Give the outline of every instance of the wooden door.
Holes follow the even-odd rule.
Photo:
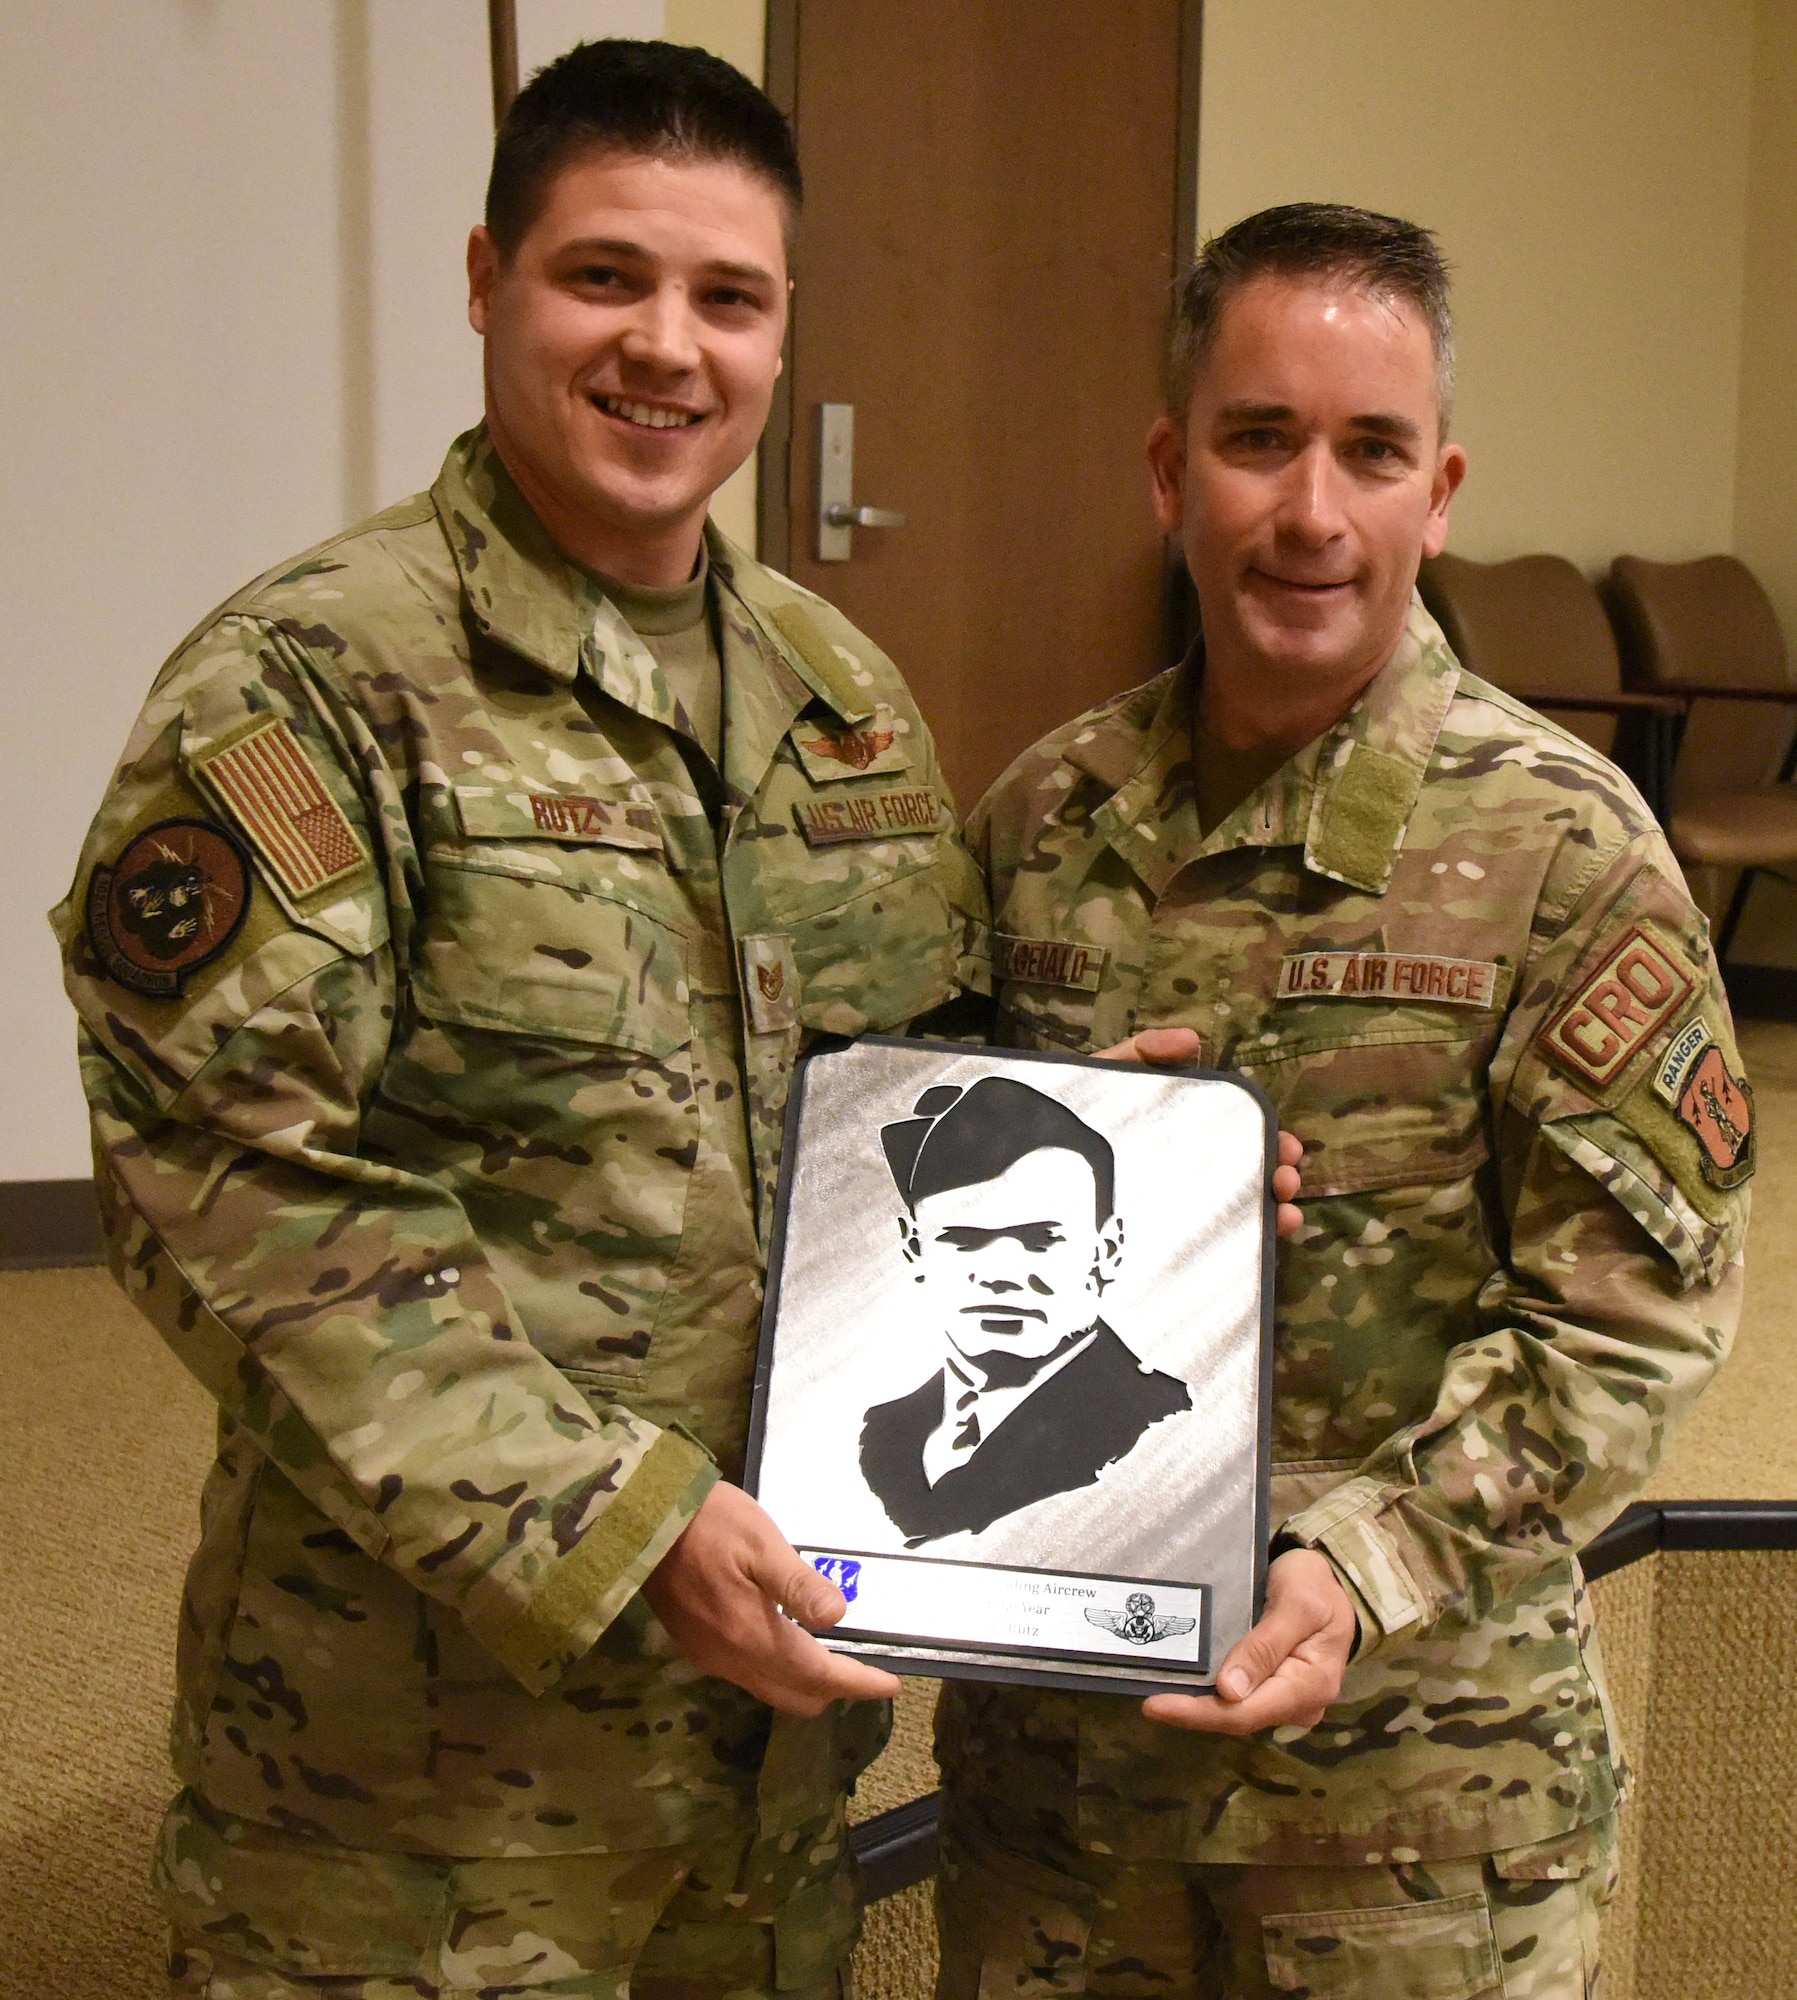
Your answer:
[[[788,24],[791,96],[806,182],[785,432],[773,431],[763,460],[763,543],[769,559],[839,606],[894,657],[919,698],[963,810],[1042,731],[1165,665],[1163,545],[1150,510],[1142,441],[1158,407],[1176,231],[1190,231],[1195,130],[1196,6],[1182,0],[790,0],[771,14],[770,85],[781,92],[779,22]],[[855,407],[855,502],[904,512],[903,529],[855,529],[850,561],[815,559],[817,409],[826,402]]]

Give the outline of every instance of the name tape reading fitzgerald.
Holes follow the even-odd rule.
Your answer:
[[[1386,952],[1337,951],[1290,954],[1282,959],[1276,991],[1277,999],[1378,998],[1425,1001],[1480,1008],[1494,1006],[1501,967],[1497,963],[1448,957]]]

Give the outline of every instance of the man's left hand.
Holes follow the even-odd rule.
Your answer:
[[[1196,1032],[1186,1028],[1156,1028],[1142,1030],[1120,1043],[1096,1053],[1102,1058],[1127,1062],[1169,1065],[1196,1061],[1202,1044]],[[1302,1228],[1303,1216],[1295,1201],[1299,1192],[1303,1144],[1296,1136],[1282,1129],[1278,1135],[1279,1161],[1271,1182],[1277,1204],[1276,1229],[1280,1238],[1292,1237]]]
[[[1268,1570],[1265,1611],[1259,1623],[1227,1654],[1218,1675],[1215,1696],[1156,1695],[1143,1702],[1143,1714],[1150,1720],[1192,1730],[1242,1736],[1287,1724],[1313,1728],[1337,1698],[1358,1631],[1357,1615],[1328,1558],[1315,1550],[1297,1549],[1280,1556]]]

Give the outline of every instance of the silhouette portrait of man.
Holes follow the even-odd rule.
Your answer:
[[[1099,1303],[1123,1256],[1123,1224],[1114,1207],[1115,1159],[1109,1142],[1063,1104],[1012,1078],[988,1076],[965,1089],[938,1085],[918,1098],[913,1117],[883,1126],[880,1138],[904,1208],[899,1218],[903,1255],[913,1268],[920,1306],[946,1340],[945,1365],[909,1394],[867,1410],[859,1447],[862,1475],[910,1546],[962,1531],[978,1531],[1035,1500],[1087,1485],[1132,1449],[1149,1426],[1192,1406],[1183,1380],[1145,1367],[1100,1316]]]

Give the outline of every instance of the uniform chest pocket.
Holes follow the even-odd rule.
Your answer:
[[[789,926],[800,990],[799,1021],[809,1030],[849,1035],[896,1028],[942,1004],[955,993],[961,931],[934,866],[927,866],[894,877],[838,905],[800,919]]]
[[[617,881],[604,879],[603,866],[643,869],[654,864],[608,855],[603,865],[584,856],[513,860],[517,848],[487,851],[472,842],[456,850],[433,849],[430,856],[431,916],[412,953],[411,978],[418,1009],[432,1021],[625,1049],[660,1059],[689,1043],[692,1031],[683,953],[678,932],[617,892]]]
[[[1490,1157],[1484,1079],[1496,1031],[1490,1023],[1474,1034],[1426,1033],[1387,1039],[1285,1040],[1235,1054],[1236,1064],[1268,1093],[1284,1126],[1304,1140],[1303,1195],[1308,1199],[1461,1180]]]

